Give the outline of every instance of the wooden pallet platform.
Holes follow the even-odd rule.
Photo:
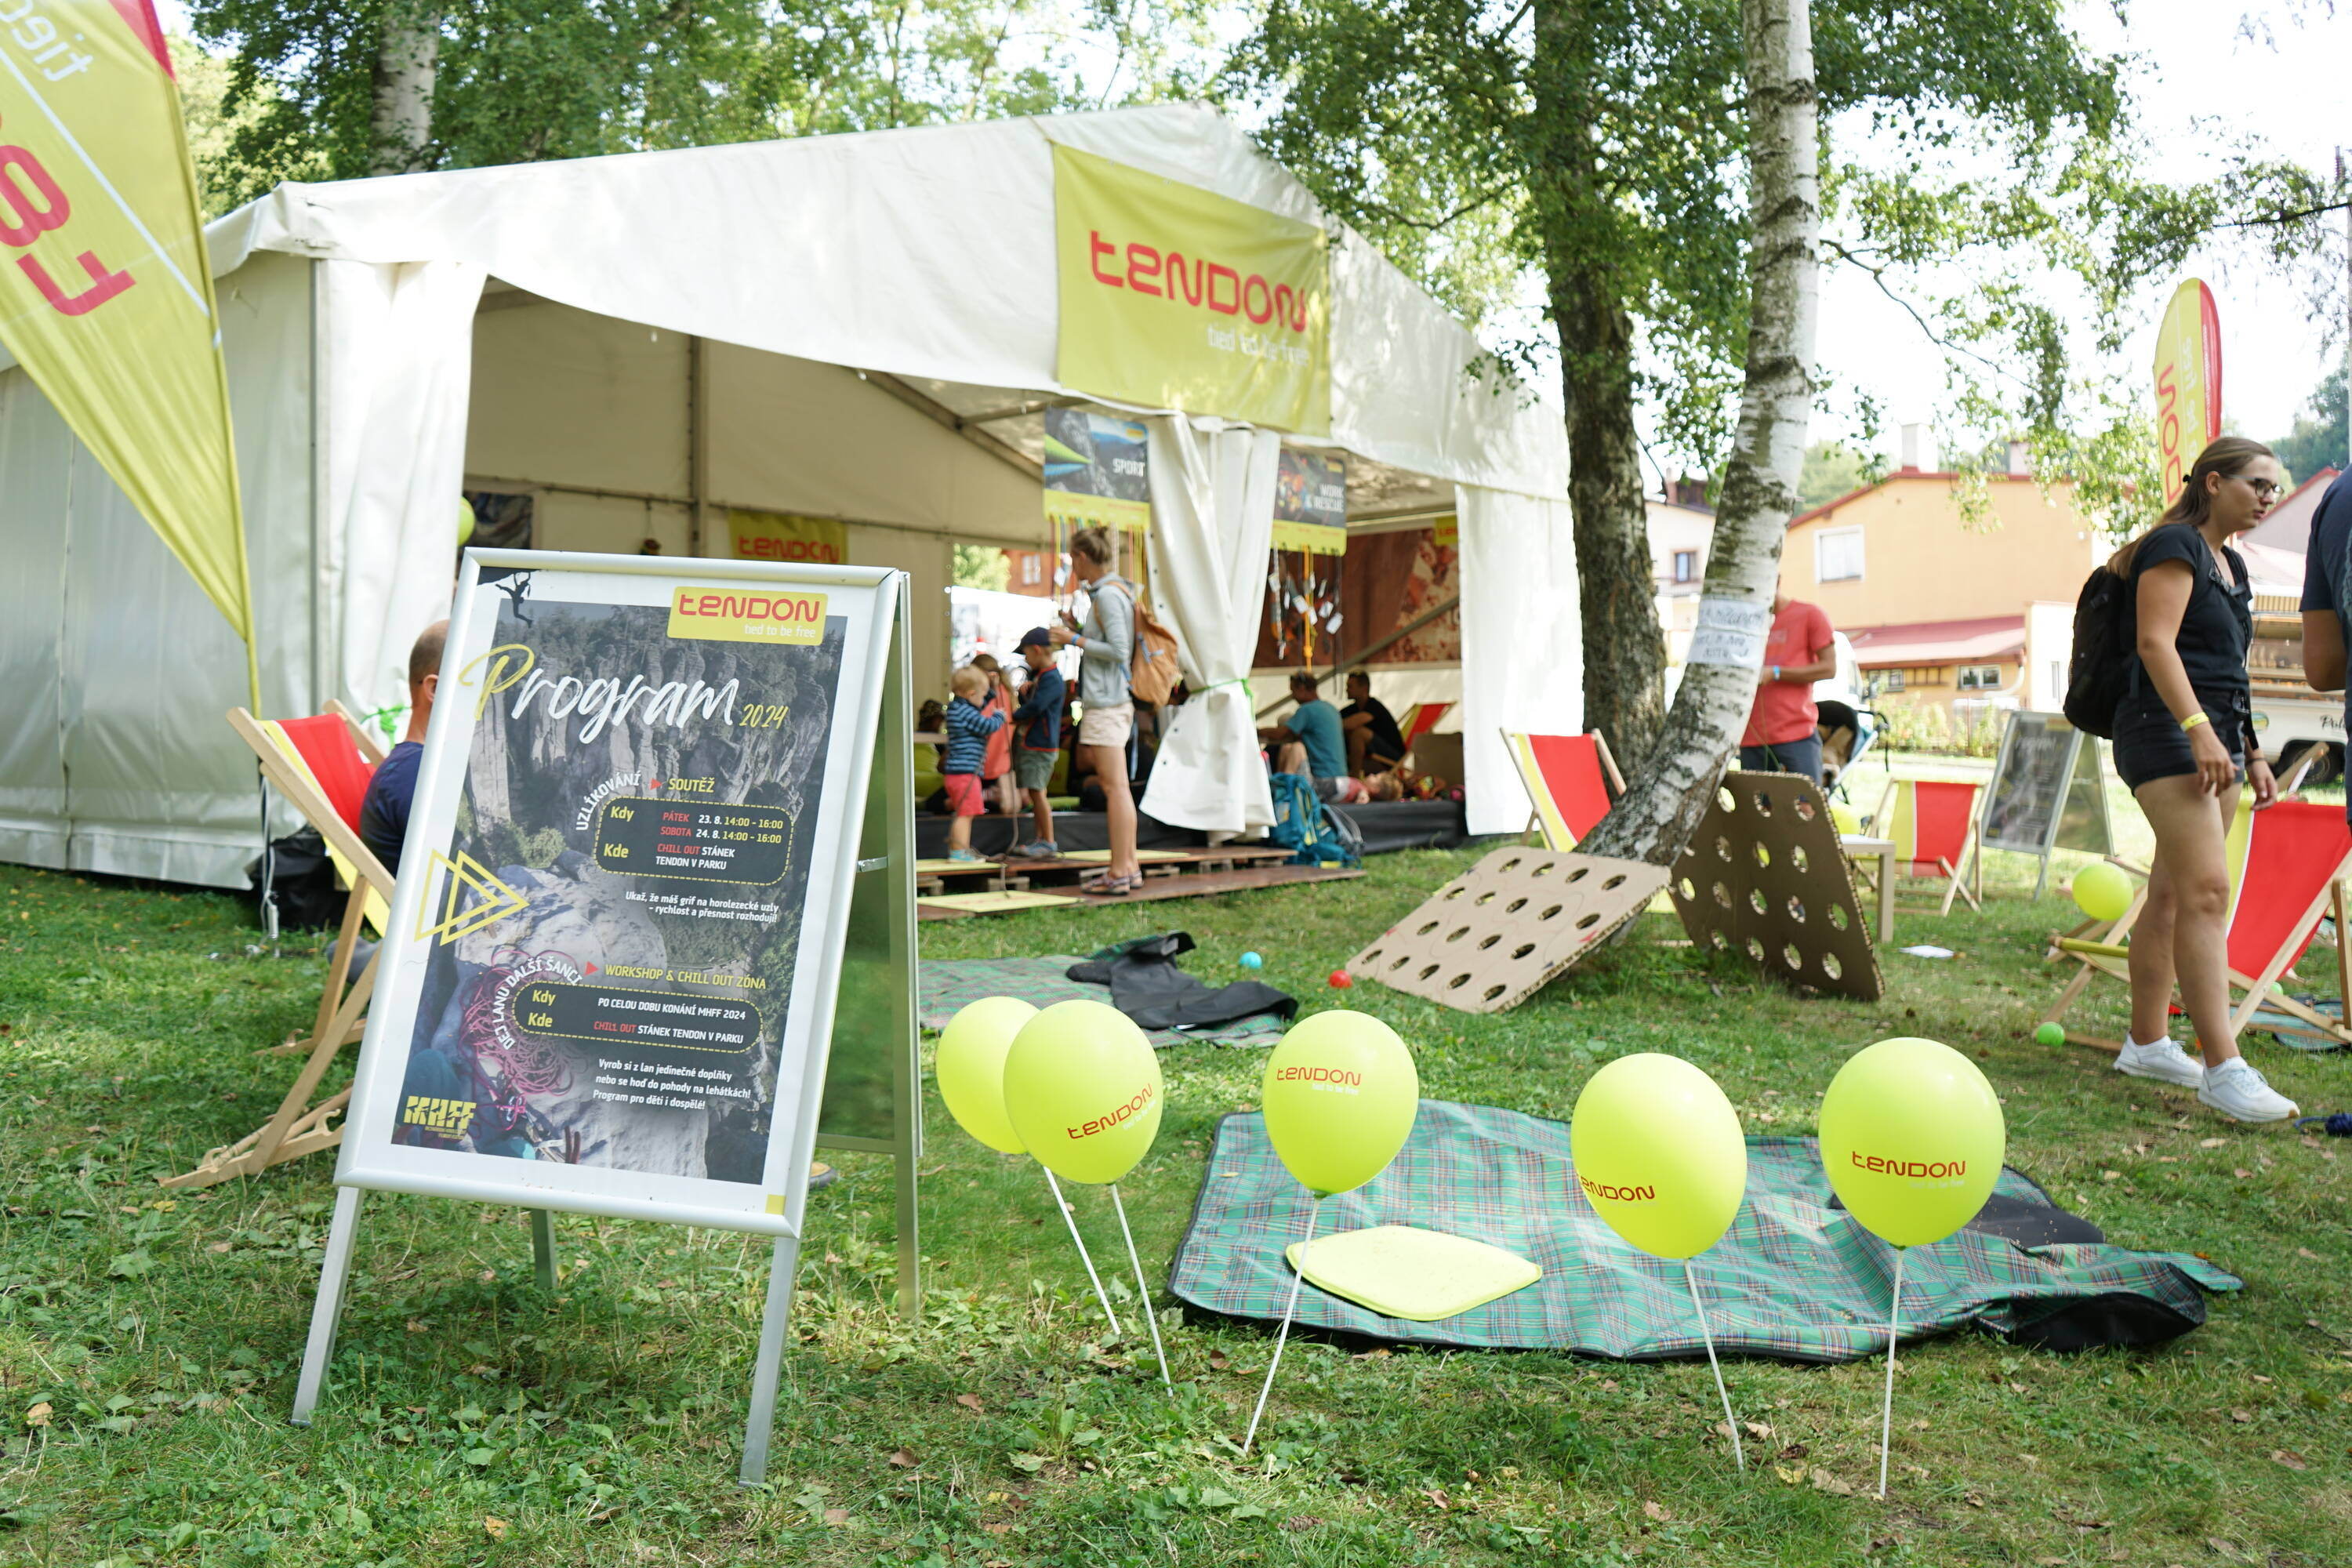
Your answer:
[[[1148,880],[1229,872],[1249,868],[1288,863],[1292,851],[1253,844],[1181,850],[1140,850],[1139,868]],[[1050,881],[1058,889],[1063,881],[1101,874],[1108,867],[1108,852],[1076,852],[1051,860],[1007,859],[1006,868],[1040,883]]]
[[[992,891],[1022,891],[1029,886],[1025,876],[1013,872],[1005,862],[991,858],[961,863],[940,858],[919,860],[915,868],[918,896],[950,892],[949,883],[976,880],[978,889]]]
[[[1255,890],[1307,883],[1354,879],[1365,874],[1360,869],[1289,865],[1269,866],[1259,865],[1223,871],[1202,871],[1149,880],[1144,888],[1127,895],[1102,895],[1070,889],[1055,889],[1056,896],[1068,899],[1068,908],[1118,907],[1140,902]],[[970,919],[983,913],[1004,912],[993,910],[974,910],[935,903],[918,898],[918,921]]]

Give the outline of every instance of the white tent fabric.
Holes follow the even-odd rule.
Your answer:
[[[1472,835],[1517,832],[1527,826],[1531,805],[1501,736],[1503,731],[1560,734],[1581,731],[1580,624],[1570,510],[1566,502],[1465,486],[1458,493],[1461,551],[1464,749],[1466,826]]]
[[[1332,237],[1332,447],[1461,489],[1465,674],[1479,737],[1504,718],[1563,724],[1578,705],[1573,578],[1563,527],[1550,536],[1568,468],[1558,414],[1498,384],[1475,339],[1233,126],[1204,107],[1159,107],[280,188],[212,226],[269,710],[312,712],[331,694],[366,708],[396,699],[407,644],[446,594],[460,477],[469,471],[468,400],[484,279],[561,308],[722,346],[719,362],[827,399],[825,376],[900,421],[856,474],[873,515],[842,515],[887,561],[944,558],[974,500],[1003,514],[1007,483],[1034,482],[975,447],[950,408],[919,414],[862,378],[887,372],[968,413],[1075,393],[1058,383],[1052,145],[1063,142],[1328,228]],[[0,536],[26,571],[0,577],[0,649],[32,702],[0,710],[0,858],[237,886],[257,843],[250,763],[218,718],[236,696],[197,593],[145,530],[121,526],[126,502],[77,450],[36,390],[0,357]],[[1264,524],[1225,489],[1274,437],[1185,436],[1204,452],[1240,442],[1250,460],[1215,456],[1161,492],[1212,528],[1171,571],[1171,616],[1202,671],[1245,666],[1228,647],[1237,618],[1255,619],[1257,573],[1217,553]],[[729,505],[793,509],[791,398],[746,393],[706,414],[728,447],[711,455]],[[1232,748],[1244,743],[1235,697],[1212,695],[1155,804],[1181,817],[1244,826],[1263,810]],[[1482,744],[1465,764],[1474,826],[1517,826],[1517,787],[1498,745]],[[570,479],[580,503],[653,512],[667,485]],[[754,444],[775,448],[774,460],[746,464],[730,455]],[[590,351],[562,373],[593,379],[600,366]],[[1250,606],[1210,598],[1219,582]]]
[[[478,265],[446,261],[379,265],[334,260],[321,268],[321,306],[326,323],[323,400],[330,420],[326,468],[327,552],[321,577],[339,624],[342,700],[362,712],[404,699],[408,654],[418,629],[445,615],[457,546],[459,493],[465,471],[472,321],[486,275]]]
[[[1273,824],[1271,791],[1258,751],[1247,677],[1256,641],[1261,594],[1271,538],[1280,437],[1274,432],[1179,416],[1159,416],[1147,421],[1153,513],[1150,556],[1154,598],[1178,625],[1181,666],[1192,695],[1174,711],[1155,761],[1140,809],[1163,824],[1244,835]]]

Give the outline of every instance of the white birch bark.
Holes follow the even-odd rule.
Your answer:
[[[1819,195],[1817,103],[1807,0],[1742,0],[1750,172],[1750,316],[1744,389],[1733,450],[1727,467],[1703,591],[1701,619],[1756,628],[1716,638],[1697,637],[1655,749],[1622,799],[1580,847],[1580,850],[1671,865],[1703,817],[1751,710],[1786,527],[1794,510],[1813,386],[1811,372],[1818,311]]]
[[[415,172],[427,167],[425,153],[430,136],[443,10],[434,0],[394,0],[385,12],[373,72],[371,124],[371,174],[383,175]]]

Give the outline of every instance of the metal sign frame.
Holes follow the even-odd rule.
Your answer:
[[[2115,837],[2097,737],[2085,735],[2059,714],[2013,709],[2010,715],[1979,812],[1979,856],[1987,847],[2037,857],[2040,863],[2033,897],[2038,900],[2046,889],[2052,850],[2060,847],[2104,856],[2114,853]],[[1997,837],[1992,816],[2023,726],[2031,720],[2043,731],[2064,731],[2066,742],[2063,763],[2046,817],[2035,837],[2028,839]],[[2069,827],[2085,806],[2095,823],[2095,842],[2068,837]]]
[[[337,1174],[339,1191],[293,1410],[295,1424],[308,1424],[324,1386],[365,1192],[401,1191],[523,1207],[531,1213],[537,1275],[543,1289],[556,1282],[551,1210],[711,1226],[772,1237],[772,1253],[740,1476],[747,1487],[763,1479],[803,1223],[810,1156],[817,1147],[890,1153],[895,1165],[901,1310],[919,1317],[921,1291],[916,1191],[920,1121],[916,989],[909,601],[907,574],[887,569],[532,552],[467,551],[452,612],[442,692],[430,721],[405,855],[419,873],[399,879]],[[530,605],[670,607],[675,629],[680,588],[824,594],[822,642],[842,634],[823,744],[807,762],[806,779],[821,781],[806,837],[789,985],[777,1025],[768,1131],[758,1181],[490,1153],[448,1142],[395,1142],[421,1001],[433,949],[460,933],[423,929],[437,893],[476,931],[494,932],[511,889],[452,850],[491,675],[475,667],[498,634],[501,594],[522,605],[520,577],[535,592]],[[453,885],[467,874],[488,881],[471,910]],[[642,886],[670,898],[679,878],[655,874]],[[651,987],[599,984],[614,995]],[[587,875],[614,875],[590,861]]]

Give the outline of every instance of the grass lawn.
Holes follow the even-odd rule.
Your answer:
[[[308,1023],[323,964],[314,942],[265,953],[233,900],[0,867],[0,1563],[2341,1563],[2352,1555],[2352,1254],[2346,1246],[2352,1144],[2219,1122],[2184,1096],[2116,1077],[2095,1054],[2033,1046],[2026,1029],[2056,982],[2040,943],[2072,907],[2027,901],[2031,863],[1997,856],[1987,914],[1904,918],[1899,938],[1958,949],[1947,963],[1884,954],[1890,993],[1874,1006],[1796,994],[1676,946],[1672,917],[1645,916],[1629,942],[1507,1016],[1472,1019],[1364,984],[1345,999],[1393,1023],[1417,1052],[1426,1094],[1565,1118],[1592,1068],[1629,1050],[1676,1051],[1717,1075],[1754,1131],[1808,1131],[1822,1089],[1852,1049],[1890,1034],[1927,1034],[1979,1057],[2007,1102],[2011,1161],[2125,1245],[2205,1253],[2247,1279],[2200,1331],[2158,1352],[2053,1357],[1971,1335],[1916,1345],[1900,1362],[1893,1499],[1872,1500],[1880,1362],[1822,1369],[1741,1361],[1727,1368],[1743,1417],[1769,1426],[1748,1476],[1733,1473],[1704,1363],[1628,1366],[1545,1353],[1375,1353],[1294,1341],[1260,1455],[1243,1465],[1235,1448],[1272,1341],[1255,1327],[1165,1319],[1179,1390],[1162,1394],[1143,1343],[1108,1344],[1034,1168],[972,1144],[929,1100],[923,1217],[931,1297],[919,1330],[893,1315],[889,1172],[866,1157],[814,1201],[770,1489],[733,1486],[766,1249],[733,1234],[560,1218],[562,1284],[551,1300],[534,1288],[523,1215],[425,1199],[373,1196],[335,1374],[315,1427],[285,1425],[332,1193],[324,1158],[206,1192],[163,1194],[154,1181],[248,1130],[281,1091],[291,1064],[254,1051]],[[1195,972],[1220,977],[1245,947],[1265,954],[1265,979],[1326,1006],[1325,974],[1468,857],[1419,852],[1379,858],[1364,881],[1081,916],[1049,911],[924,927],[929,958],[1066,952],[1176,925],[1199,939]],[[1166,1052],[1169,1103],[1158,1149],[1125,1186],[1148,1265],[1161,1270],[1190,1208],[1215,1119],[1255,1101],[1262,1056],[1192,1047]],[[2257,1039],[2254,1058],[2309,1112],[2352,1107],[2352,1059],[2296,1055]],[[2326,949],[2308,959],[2301,989],[2333,990]],[[2086,1016],[2119,1027],[2118,986]]]

